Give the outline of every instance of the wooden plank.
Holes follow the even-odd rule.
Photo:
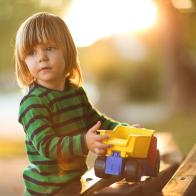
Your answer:
[[[80,194],[81,195],[85,196],[92,195],[96,190],[100,190],[114,183],[114,182],[121,181],[119,180],[123,179],[118,177],[112,176],[106,179],[102,179],[95,176],[94,169],[91,169],[83,175],[81,179],[82,185],[82,190]]]
[[[108,187],[94,193],[96,194],[93,195],[100,196],[120,196],[118,195],[125,196],[129,196],[127,195],[136,196],[149,196],[153,195],[158,192],[160,192],[167,182],[171,177],[176,170],[178,166],[179,165],[175,164],[171,166],[170,166],[166,169],[165,169],[156,177],[147,178],[146,180],[142,181],[139,183],[129,183],[125,181],[116,182]]]
[[[164,188],[163,191],[163,195],[166,196],[172,196],[191,195],[196,195],[196,152],[196,144],[195,144],[190,152],[180,166],[176,172]]]

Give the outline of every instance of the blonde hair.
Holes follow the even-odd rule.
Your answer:
[[[77,50],[73,40],[70,32],[64,21],[59,17],[55,15],[45,12],[42,12],[35,14],[30,17],[22,23],[18,30],[16,35],[15,50],[15,64],[17,81],[21,87],[27,87],[33,83],[34,79],[30,73],[26,64],[24,60],[26,56],[32,49],[36,45],[40,43],[44,43],[53,42],[63,50],[64,57],[66,66],[66,73],[65,78],[70,81],[77,85],[80,85],[82,78],[78,59],[77,54]]]

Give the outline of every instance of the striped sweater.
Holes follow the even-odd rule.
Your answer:
[[[22,100],[20,104],[19,115],[19,121],[23,126],[26,136],[25,142],[27,154],[30,163],[24,170],[23,176],[26,188],[26,195],[50,195],[59,191],[61,187],[75,179],[79,179],[87,168],[85,163],[88,150],[85,142],[84,135],[98,120],[102,122],[101,129],[112,129],[119,124],[119,123],[108,118],[95,110],[89,102],[85,92],[83,88],[70,84],[66,87],[64,91],[57,91],[46,88],[35,83],[34,86],[30,89],[28,93]]]

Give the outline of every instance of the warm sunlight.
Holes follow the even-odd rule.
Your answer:
[[[67,24],[72,34],[77,46],[87,46],[93,44],[96,40],[112,35],[117,34],[121,34],[131,32],[140,31],[150,27],[156,22],[157,10],[155,5],[152,0],[139,0],[135,1],[127,0],[74,0],[69,9],[65,17],[64,17]]]

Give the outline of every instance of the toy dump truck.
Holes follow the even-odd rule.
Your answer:
[[[141,176],[157,176],[159,172],[160,162],[160,156],[159,152],[157,148],[157,139],[154,135],[155,131],[143,128],[138,128],[127,126],[118,126],[111,130],[97,130],[102,135],[106,134],[110,136],[108,140],[104,141],[104,143],[112,145],[107,150],[106,156],[98,156],[96,160],[95,159],[95,164],[94,168],[96,176],[102,178],[106,178],[111,175],[122,177],[126,179],[127,181],[131,181],[136,182],[141,180]]]

